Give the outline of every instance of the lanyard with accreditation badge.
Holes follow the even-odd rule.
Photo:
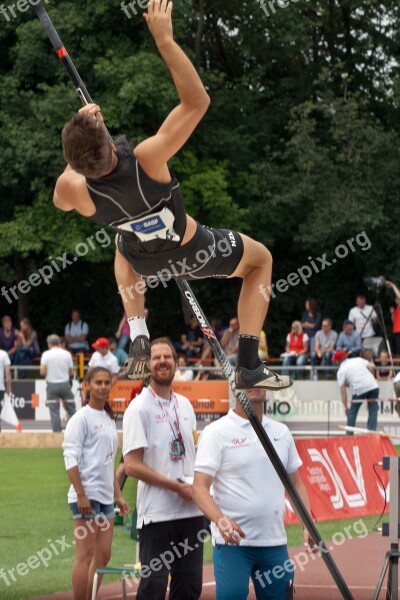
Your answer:
[[[155,393],[153,389],[149,385],[148,389],[152,395],[154,399],[156,399],[163,413],[163,416],[167,418],[169,424],[172,432],[172,439],[169,446],[169,452],[171,460],[175,461],[179,460],[183,460],[185,456],[185,448],[182,435],[180,429],[179,420],[177,410],[178,401],[176,397],[172,391],[171,394],[171,400],[175,399],[175,403],[173,408],[175,416],[175,420],[171,422],[168,409],[166,410],[162,405],[159,397]]]

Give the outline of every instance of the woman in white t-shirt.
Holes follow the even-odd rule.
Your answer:
[[[115,474],[114,461],[118,446],[118,440],[115,422],[111,409],[107,401],[111,389],[112,373],[103,367],[92,368],[88,376],[89,400],[68,422],[65,432],[63,445],[65,465],[71,484],[68,494],[68,502],[73,515],[76,554],[72,574],[74,600],[85,600],[90,596],[96,568],[106,566],[110,558],[114,523],[114,497],[122,515],[128,514],[129,508],[122,496]],[[102,579],[99,575],[99,586]]]

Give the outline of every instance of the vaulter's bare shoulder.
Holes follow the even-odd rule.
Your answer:
[[[57,180],[54,192],[53,199],[54,205],[61,210],[68,211],[75,209],[84,216],[92,216],[95,212],[95,207],[88,192],[85,177],[72,169],[68,168],[61,174]]]

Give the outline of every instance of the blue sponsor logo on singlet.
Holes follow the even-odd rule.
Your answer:
[[[145,234],[149,234],[163,229],[166,227],[163,221],[160,216],[151,216],[131,224],[132,230],[139,233]]]

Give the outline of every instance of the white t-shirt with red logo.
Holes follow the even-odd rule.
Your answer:
[[[195,451],[193,433],[196,429],[196,420],[193,408],[189,400],[184,396],[173,393],[171,400],[166,400],[155,395],[146,387],[129,405],[124,415],[123,424],[123,455],[140,448],[144,448],[143,463],[170,479],[176,480],[184,476],[193,476],[194,468]],[[166,489],[139,481],[137,492],[137,511],[138,515],[137,524],[138,528],[153,522],[162,522],[203,515],[194,502],[185,500],[176,493]],[[170,456],[170,444],[177,432],[176,421],[178,415],[179,427],[185,447],[185,460],[172,460]]]
[[[276,546],[286,544],[287,540],[283,519],[285,507],[284,488],[272,464],[266,454],[249,420],[237,415],[232,408],[227,415],[207,426],[202,433],[199,440],[194,471],[203,472],[213,477],[213,497],[223,514],[237,522],[247,536],[241,540],[240,546]],[[293,473],[301,466],[302,462],[297,452],[293,438],[286,425],[263,416],[262,424],[274,447],[288,473]],[[226,544],[213,522],[211,526],[213,543]]]
[[[110,350],[104,357],[100,352],[96,351],[93,354],[88,364],[90,368],[98,367],[102,367],[107,369],[113,374],[119,373],[119,367],[117,358],[113,355]]]
[[[65,430],[63,446],[66,470],[78,465],[81,480],[86,496],[90,499],[105,504],[111,504],[114,500],[114,462],[118,446],[118,439],[115,421],[104,411],[94,409],[87,405],[75,413],[68,422]],[[72,484],[68,493],[68,503],[76,502],[78,497]]]

